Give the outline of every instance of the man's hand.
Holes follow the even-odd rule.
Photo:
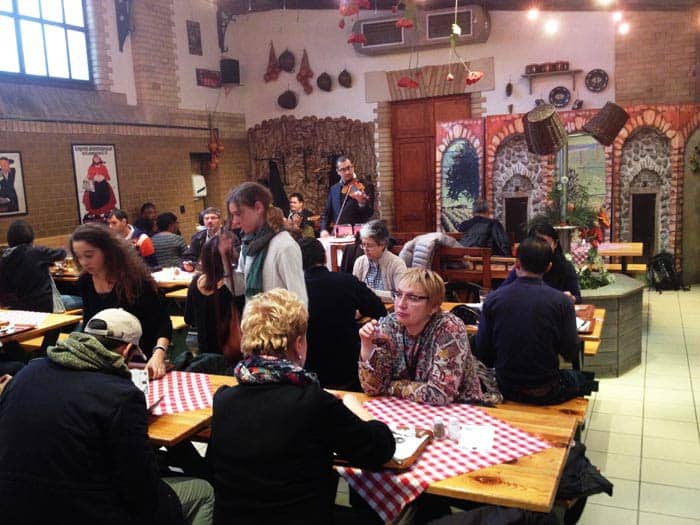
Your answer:
[[[149,379],[159,379],[165,376],[166,372],[166,366],[165,362],[166,358],[165,352],[159,349],[154,351],[152,356],[147,363],[145,367],[149,374]]]
[[[0,395],[4,389],[9,383],[12,378],[12,376],[8,374],[3,374],[5,375],[0,376]]]
[[[574,305],[576,302],[576,298],[572,293],[568,291],[564,291],[563,293]]]
[[[348,197],[355,199],[358,203],[361,206],[365,206],[367,202],[368,198],[367,194],[360,190],[356,190],[356,191],[350,193]]]
[[[321,231],[320,236],[321,238],[325,238],[330,237],[330,233],[326,230],[325,229]]]

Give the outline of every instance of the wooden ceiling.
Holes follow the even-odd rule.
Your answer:
[[[281,9],[337,9],[341,0],[219,0],[221,6],[226,14],[231,15]],[[543,10],[579,11],[600,10],[596,0],[489,0],[475,1],[461,0],[459,5],[474,4],[482,5],[488,10],[524,10],[530,8],[534,2]],[[694,8],[698,6],[698,0],[616,0],[613,7],[629,10],[685,10]],[[419,3],[423,9],[442,9],[454,6],[454,0],[424,0]],[[380,10],[390,10],[397,0],[370,0],[370,4]]]

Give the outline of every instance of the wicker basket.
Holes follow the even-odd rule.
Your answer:
[[[567,140],[567,134],[554,106],[547,104],[543,104],[536,107],[523,117],[524,130],[527,144],[529,152],[541,155],[546,155],[555,153],[561,149]]]
[[[597,141],[605,146],[610,146],[620,131],[624,126],[629,117],[623,108],[611,102],[607,102],[603,108],[590,120],[582,128],[592,135]]]

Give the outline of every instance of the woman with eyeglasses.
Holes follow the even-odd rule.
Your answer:
[[[442,278],[433,271],[410,267],[402,276],[392,294],[394,301],[394,312],[380,321],[372,320],[360,329],[361,347],[359,367],[359,376],[363,391],[369,395],[389,395],[434,405],[443,405],[455,402],[467,402],[482,403],[484,399],[476,371],[476,361],[471,352],[465,325],[453,314],[441,311],[441,304],[444,299],[445,287]]]
[[[373,220],[363,225],[359,233],[362,247],[365,254],[361,256],[355,261],[352,274],[368,286],[385,302],[391,302],[391,290],[395,289],[397,284],[407,269],[403,260],[388,250],[389,232],[384,222],[379,220]]]

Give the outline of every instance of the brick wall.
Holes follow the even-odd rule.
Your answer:
[[[631,31],[626,35],[617,35],[615,49],[615,80],[616,102],[621,105],[659,103],[674,103],[700,101],[697,82],[699,53],[699,42],[700,11],[626,12],[625,17],[631,25]]]

